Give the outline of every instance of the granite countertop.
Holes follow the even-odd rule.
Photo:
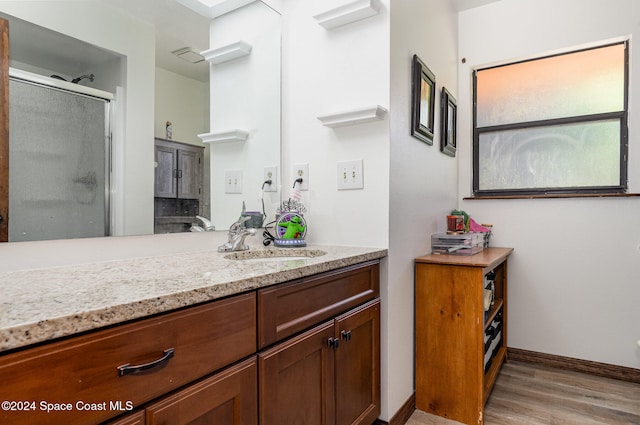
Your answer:
[[[387,249],[331,246],[309,246],[305,250],[319,250],[327,253],[317,257],[263,261],[224,258],[230,254],[219,253],[215,250],[193,252],[38,269],[0,272],[0,352],[30,345],[191,305],[370,260],[381,258],[387,255]],[[253,248],[249,251],[267,256],[278,253],[273,247]]]

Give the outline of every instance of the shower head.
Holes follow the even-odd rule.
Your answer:
[[[82,80],[83,79],[89,79],[92,83],[94,80],[94,75],[93,73],[88,75],[83,75],[72,80],[72,83],[76,83],[76,84]]]

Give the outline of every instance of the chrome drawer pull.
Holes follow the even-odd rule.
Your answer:
[[[163,357],[157,360],[143,364],[132,366],[128,363],[117,367],[118,371],[118,376],[122,377],[123,376],[137,373],[154,368],[164,366],[174,355],[174,348],[170,348],[163,351]]]

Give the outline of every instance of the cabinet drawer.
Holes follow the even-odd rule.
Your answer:
[[[379,262],[377,260],[348,267],[264,289],[258,290],[258,342],[259,348],[263,348],[277,341],[292,335],[354,307],[379,296]]]
[[[239,364],[234,365],[204,380],[190,386],[147,407],[146,425],[161,425],[165,424],[178,425],[210,424],[221,425],[258,425],[257,372],[257,357],[253,356]]]
[[[0,423],[5,424],[94,424],[120,414],[251,354],[256,351],[256,329],[255,294],[251,293],[116,327],[10,354],[0,357],[0,375],[4,379],[0,390],[0,400],[8,400],[36,402],[32,411],[0,411]],[[123,375],[118,368],[126,364],[155,366],[142,371]],[[43,412],[46,403],[57,404],[66,411]],[[158,364],[153,363],[164,356],[168,359]],[[169,358],[167,349],[173,349],[173,357]]]

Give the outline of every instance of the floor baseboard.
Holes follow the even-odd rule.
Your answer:
[[[512,360],[538,364],[545,366],[564,369],[609,378],[631,382],[640,384],[640,369],[636,369],[627,367],[608,364],[548,354],[526,350],[508,347],[507,354],[507,359]]]
[[[389,422],[383,421],[379,419],[375,421],[373,425],[404,425],[409,419],[415,410],[415,391],[407,400],[390,420]]]

